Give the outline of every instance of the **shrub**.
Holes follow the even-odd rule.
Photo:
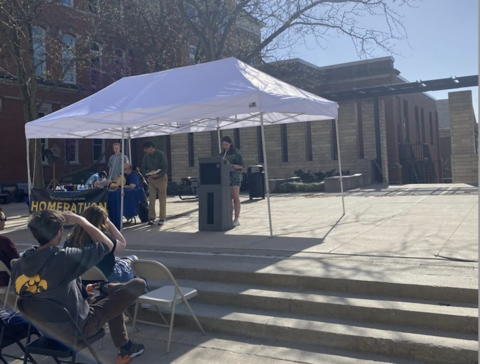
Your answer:
[[[282,193],[305,192],[323,192],[324,190],[324,183],[322,182],[307,183],[299,182],[285,182],[279,186],[277,191],[275,192]]]

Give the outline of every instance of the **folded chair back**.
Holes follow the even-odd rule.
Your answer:
[[[106,281],[108,280],[106,276],[104,274],[97,266],[93,266],[86,272],[81,276],[81,280],[84,281],[96,281],[94,282],[102,281]]]
[[[21,313],[36,326],[39,331],[46,335],[26,345],[26,354],[37,354],[61,358],[72,357],[72,363],[76,363],[75,358],[77,352],[87,347],[97,362],[101,362],[90,344],[102,338],[105,334],[103,329],[90,338],[86,338],[77,324],[66,308],[60,304],[50,300],[28,297],[20,297],[18,301],[18,307]]]
[[[0,272],[4,272],[8,274],[10,276],[9,281],[7,287],[0,287],[0,293],[5,294],[4,303],[2,308],[4,309],[7,307],[7,303],[11,287],[11,282],[12,284],[11,277],[11,273],[7,266],[1,261],[0,262]]]
[[[176,282],[173,276],[167,267],[160,263],[156,261],[146,260],[136,260],[131,263],[133,271],[134,271],[136,276],[146,279],[169,279],[173,282],[177,283]]]

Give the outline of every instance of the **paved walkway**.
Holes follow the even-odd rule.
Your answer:
[[[376,279],[409,281],[472,288],[478,288],[478,188],[463,184],[413,185],[384,187],[376,186],[348,192],[345,199],[346,214],[342,216],[342,204],[340,195],[322,193],[271,195],[271,205],[274,237],[270,237],[266,200],[256,199],[249,201],[248,195],[242,196],[241,226],[226,232],[198,232],[198,201],[183,201],[175,197],[168,198],[166,225],[149,227],[145,224],[126,224],[124,231],[128,244],[128,250],[142,258],[163,256],[170,253],[210,254],[236,256],[240,259],[250,256],[275,256],[275,264],[261,269],[287,269],[301,274],[342,276],[351,277],[364,274]],[[268,359],[248,355],[247,342],[244,350],[231,339],[210,334],[205,337],[187,332],[175,337],[177,354],[165,357],[155,343],[155,337],[164,337],[157,330],[146,327],[139,336],[146,341],[148,351],[139,363],[237,363],[285,363],[281,353],[271,349]],[[14,240],[20,251],[34,243],[26,225],[28,211],[25,204],[0,205],[9,217],[4,233]],[[314,359],[305,358],[304,352],[297,358],[293,355],[291,360],[303,363],[315,363]],[[105,355],[114,357],[114,347],[106,347]],[[234,350],[226,350],[224,345],[227,341]]]

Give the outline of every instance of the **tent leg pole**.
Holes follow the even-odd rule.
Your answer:
[[[222,147],[221,136],[219,124],[219,119],[217,116],[217,137],[218,141],[219,153],[222,153]]]
[[[28,187],[28,197],[30,202],[30,192],[32,188],[32,183],[30,167],[30,157],[29,148],[30,140],[28,139],[26,139],[26,144],[27,162],[27,169]]]
[[[128,143],[129,159],[129,163],[133,164],[132,160],[132,156],[131,143],[131,137],[130,130],[128,130]]]
[[[339,118],[335,119],[336,136],[337,146],[337,151],[339,170],[340,184],[342,200],[342,209],[343,211],[342,216],[345,215],[344,191],[343,186],[343,180],[342,167],[340,150],[339,133],[338,123],[338,119]]]
[[[122,177],[120,180],[121,182],[121,199],[120,220],[120,229],[118,230],[122,231],[123,229],[123,221],[124,201],[124,185]],[[125,130],[122,126],[122,139],[121,160],[121,176],[124,177],[124,162],[123,158],[125,142]]]
[[[265,175],[265,189],[267,197],[268,214],[269,218],[270,237],[273,237],[273,231],[271,213],[270,197],[269,184],[268,168],[267,163],[266,147],[265,140],[264,126],[263,119],[263,113],[260,114],[261,126],[261,134],[262,138],[263,154],[264,159]]]

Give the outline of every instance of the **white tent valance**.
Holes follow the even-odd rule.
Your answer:
[[[26,139],[39,138],[121,138],[122,128],[128,129],[128,133],[131,138],[146,137],[184,133],[259,126],[262,113],[264,125],[332,119],[337,117],[337,104],[288,84],[262,72],[234,58],[227,59],[154,73],[123,78],[104,89],[74,104],[26,124]]]

